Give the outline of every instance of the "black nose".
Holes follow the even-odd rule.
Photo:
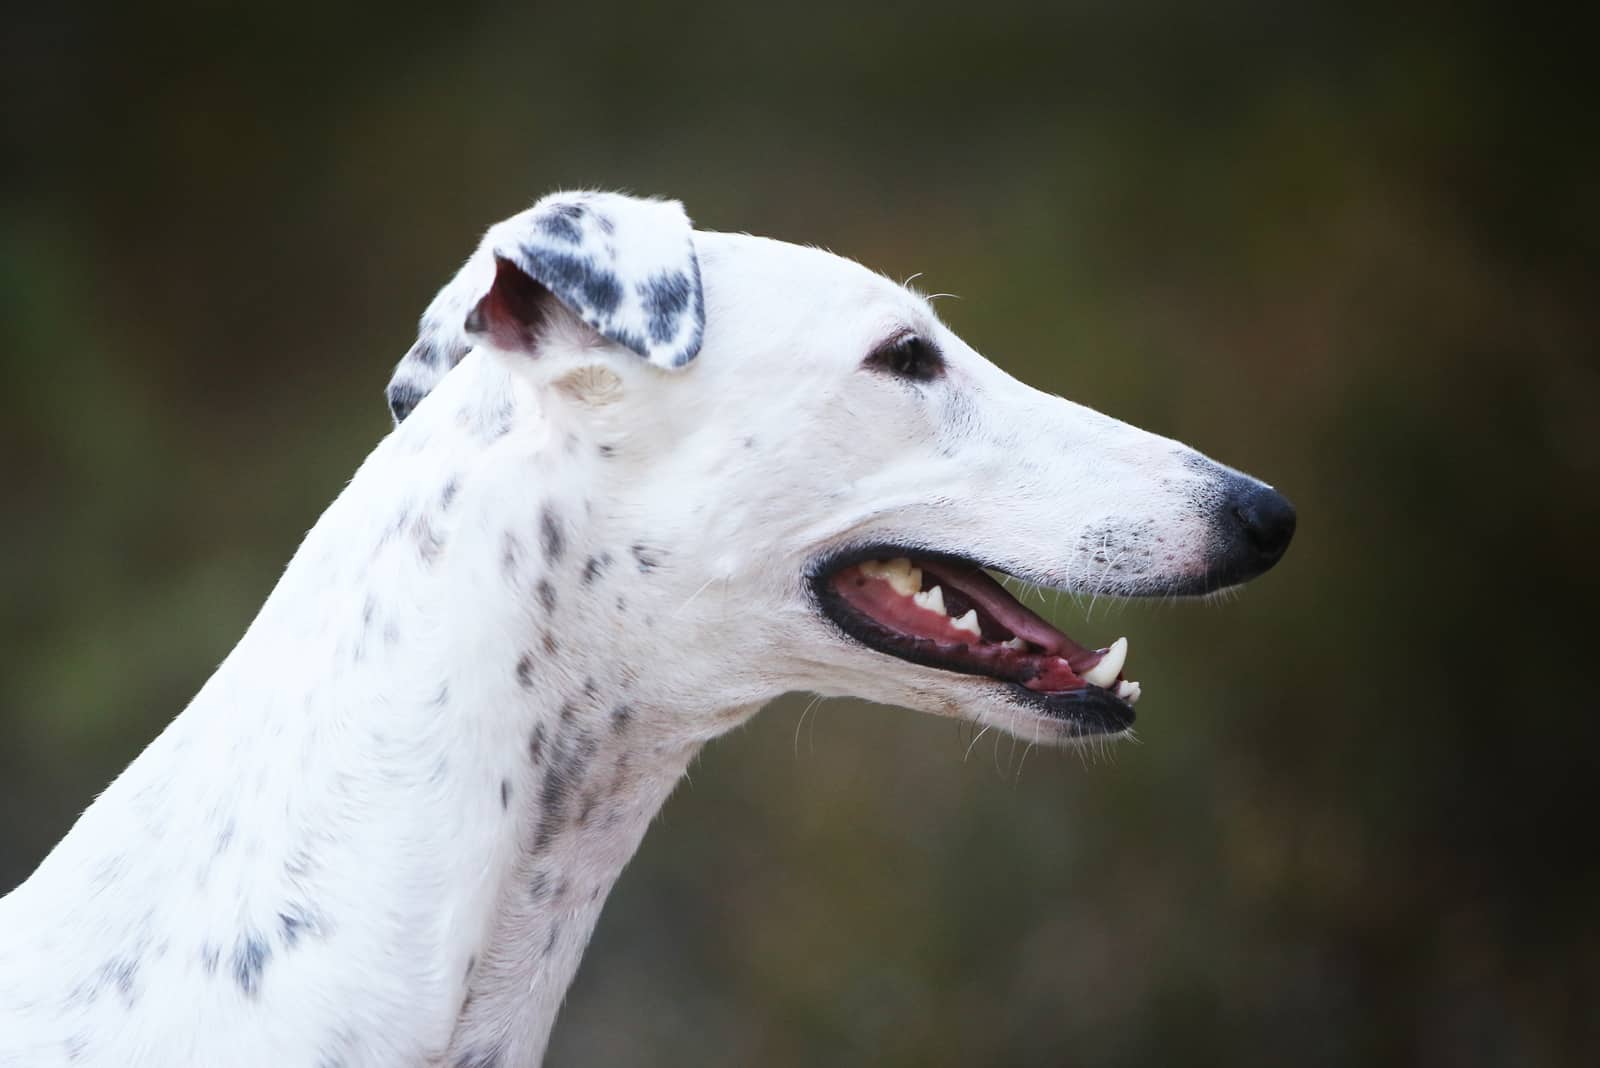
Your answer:
[[[1246,540],[1255,553],[1264,561],[1263,570],[1281,558],[1290,543],[1296,528],[1296,512],[1292,504],[1281,494],[1266,485],[1257,483],[1251,486],[1232,502],[1232,515],[1242,526]]]
[[[1296,529],[1296,512],[1294,506],[1281,494],[1269,486],[1245,476],[1230,473],[1225,485],[1219,514],[1215,520],[1218,536],[1218,558],[1212,577],[1218,585],[1228,585],[1248,580],[1268,570],[1284,555]]]

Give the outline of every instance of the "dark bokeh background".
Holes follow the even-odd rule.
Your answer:
[[[924,3],[872,6],[447,4],[363,11],[292,0],[224,16],[212,5],[38,5],[6,15],[0,219],[0,439],[5,465],[0,550],[0,889],[22,879],[92,796],[186,701],[237,638],[308,526],[388,425],[380,391],[419,311],[488,224],[556,187],[587,184],[681,197],[699,224],[817,243],[961,299],[939,309],[975,345],[1027,380],[1184,440],[1281,485],[1301,506],[1301,534],[1284,564],[1234,601],[1213,605],[1060,607],[1068,626],[1091,639],[1133,634],[1143,741],[1097,756],[1023,749],[903,711],[788,699],[707,751],[618,886],[557,1029],[552,1064],[1263,1064],[1530,1065],[1600,1063],[1600,882],[1595,855],[1600,725],[1586,672],[1595,646],[1600,178],[1587,27],[1541,23],[1534,8],[1330,11],[1270,3]]]

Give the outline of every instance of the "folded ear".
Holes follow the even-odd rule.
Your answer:
[[[556,193],[541,199],[533,208],[491,227],[477,251],[436,297],[421,318],[418,339],[397,366],[386,393],[397,424],[469,350],[482,343],[510,352],[535,350],[550,301],[556,301],[605,338],[664,368],[679,368],[692,360],[699,350],[704,326],[704,301],[690,222],[680,203],[600,193]]]

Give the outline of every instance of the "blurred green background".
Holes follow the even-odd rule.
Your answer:
[[[617,6],[460,3],[361,10],[294,0],[227,14],[220,5],[37,5],[7,14],[0,220],[0,441],[7,463],[0,551],[0,891],[22,880],[90,799],[189,698],[241,633],[305,530],[388,426],[381,391],[422,307],[491,222],[564,185],[609,187],[681,197],[698,224],[816,243],[960,299],[938,305],[952,327],[1019,377],[1174,437],[1280,485],[1301,508],[1298,540],[1279,569],[1225,604],[1060,606],[1065,625],[1088,639],[1133,634],[1142,740],[1107,753],[1041,752],[898,710],[788,698],[707,751],[618,885],[556,1030],[550,1064],[1523,1065],[1600,1064],[1599,718],[1580,668],[1593,657],[1600,441],[1596,254],[1600,230],[1591,26],[1544,24],[1530,8],[1141,3]]]

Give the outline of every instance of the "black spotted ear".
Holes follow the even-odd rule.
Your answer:
[[[476,345],[487,344],[507,352],[533,351],[552,298],[605,338],[664,368],[682,368],[698,354],[704,329],[704,304],[691,224],[679,202],[594,193],[556,193],[543,199],[531,209],[493,226],[472,258],[430,304],[421,321],[418,340],[397,367],[388,389],[389,405],[398,424],[446,372]]]

